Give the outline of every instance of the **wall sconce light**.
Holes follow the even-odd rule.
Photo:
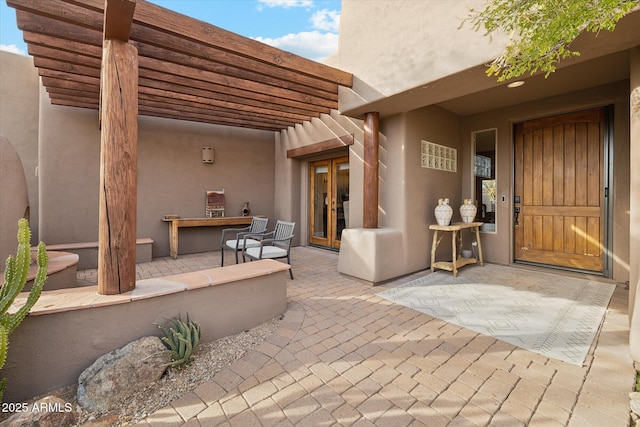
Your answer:
[[[215,160],[215,150],[211,147],[202,147],[202,162],[205,163],[213,164]]]

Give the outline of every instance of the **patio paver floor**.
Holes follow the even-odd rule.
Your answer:
[[[388,426],[627,426],[629,417],[629,392],[633,386],[635,373],[628,349],[627,291],[623,285],[617,285],[601,329],[583,367],[556,361],[392,303],[376,296],[382,290],[407,282],[428,272],[424,271],[374,287],[336,272],[338,254],[309,247],[296,247],[291,251],[295,280],[288,280],[288,308],[278,330],[262,344],[208,382],[142,421],[140,426],[318,426],[323,425]],[[180,255],[177,260],[162,257],[138,266],[139,279],[187,272],[219,265],[220,252]],[[79,278],[92,281],[95,270],[79,271]]]

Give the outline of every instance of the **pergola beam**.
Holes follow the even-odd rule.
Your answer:
[[[198,21],[148,2],[143,2],[136,14],[136,19],[148,26],[162,29],[172,36],[172,40],[190,39],[210,47],[251,58],[267,64],[293,72],[306,74],[322,80],[330,81],[340,85],[351,86],[353,82],[351,74],[314,61],[306,60],[298,56],[210,25],[202,21]],[[136,38],[132,34],[132,39]]]

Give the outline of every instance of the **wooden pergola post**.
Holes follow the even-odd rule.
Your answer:
[[[378,175],[379,169],[379,139],[378,135],[379,131],[379,112],[370,112],[365,114],[364,123],[364,175],[363,184],[364,188],[363,201],[363,228],[378,228],[378,186],[379,179]]]
[[[101,80],[101,97],[100,110],[101,134],[99,224],[98,271],[98,294],[118,294],[135,289],[136,269],[137,166],[138,102],[138,60],[137,49],[127,42],[136,2],[132,0],[105,0],[105,16]]]

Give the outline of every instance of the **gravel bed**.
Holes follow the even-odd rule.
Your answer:
[[[76,426],[128,426],[136,423],[191,391],[201,384],[212,379],[219,372],[239,359],[246,353],[253,349],[277,329],[280,323],[280,318],[276,318],[252,329],[233,336],[226,337],[210,343],[201,343],[194,354],[194,361],[189,365],[182,368],[168,368],[161,379],[135,395],[126,399],[113,410],[106,412],[90,412],[83,409],[77,404],[76,395],[77,386],[69,386],[48,394],[63,398],[74,406],[78,415]]]

